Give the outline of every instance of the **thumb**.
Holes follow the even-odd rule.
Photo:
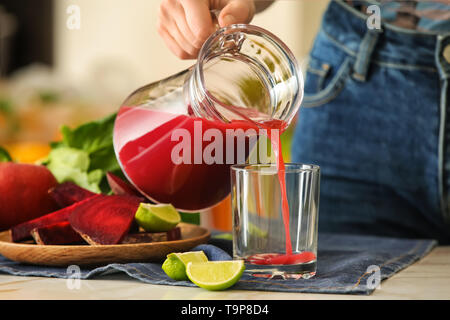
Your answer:
[[[220,27],[223,27],[238,23],[249,23],[252,19],[255,13],[255,5],[253,0],[230,0],[223,8],[221,11],[218,19]]]

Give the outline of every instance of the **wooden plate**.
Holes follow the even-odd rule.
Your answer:
[[[0,254],[11,260],[23,263],[48,266],[89,265],[103,265],[111,263],[142,262],[162,262],[166,257],[166,255],[172,252],[182,252],[187,251],[200,244],[207,242],[210,237],[210,232],[206,229],[193,224],[181,223],[178,225],[181,230],[182,240],[148,243],[109,245],[43,245],[20,243],[15,243],[11,241],[10,231],[5,231],[0,233]]]

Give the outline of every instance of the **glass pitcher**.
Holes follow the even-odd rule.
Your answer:
[[[230,165],[245,161],[254,144],[248,135],[249,129],[256,129],[267,123],[281,123],[280,128],[285,129],[293,119],[302,101],[303,89],[303,78],[295,58],[287,46],[273,34],[257,26],[237,24],[219,30],[209,37],[201,49],[196,64],[186,70],[160,81],[149,84],[135,91],[123,103],[118,113],[114,130],[114,146],[117,158],[126,177],[141,192],[152,201],[159,203],[172,203],[177,209],[187,212],[194,212],[210,208],[225,198],[230,192]],[[244,141],[245,148],[238,150],[237,143]],[[244,150],[244,157],[239,156],[239,150]]]

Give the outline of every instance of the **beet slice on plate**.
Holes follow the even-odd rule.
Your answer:
[[[53,224],[60,222],[68,221],[69,217],[73,211],[79,206],[94,199],[101,195],[95,195],[92,197],[84,200],[62,209],[35,219],[19,224],[11,228],[11,233],[12,241],[16,242],[27,239],[31,237],[31,230],[37,228],[41,228]]]
[[[181,231],[179,227],[176,227],[168,231],[156,233],[143,232],[139,233],[130,233],[125,236],[121,242],[122,244],[145,243],[155,242],[172,241],[181,239]]]
[[[133,186],[131,184],[110,172],[109,171],[106,175],[108,183],[112,191],[115,195],[126,195],[142,197],[142,196],[138,190]]]
[[[129,230],[134,220],[135,214],[142,199],[138,197],[113,195],[108,196],[102,195],[78,207],[70,214],[69,221],[73,229],[79,233],[88,244],[99,245],[117,244],[120,243]]]
[[[58,205],[62,208],[69,206],[75,203],[91,197],[97,194],[90,191],[79,186],[72,182],[65,182],[60,184],[49,190],[49,194]]]
[[[85,243],[82,237],[73,229],[68,221],[64,221],[66,222],[61,222],[40,228],[36,228],[31,230],[31,234],[37,244],[42,245],[57,245],[74,244]]]

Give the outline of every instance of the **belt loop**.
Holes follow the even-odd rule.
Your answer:
[[[369,29],[366,33],[361,42],[359,47],[357,57],[353,69],[353,77],[357,80],[362,82],[366,81],[368,71],[371,58],[373,52],[379,36],[383,29]]]

